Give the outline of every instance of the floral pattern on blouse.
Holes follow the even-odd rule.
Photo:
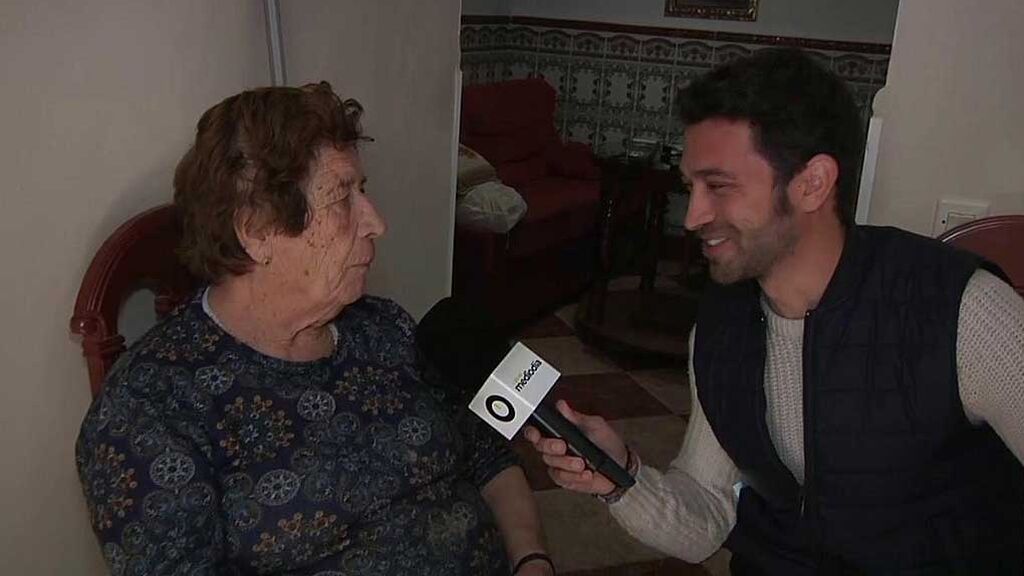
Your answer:
[[[496,474],[516,462],[506,443],[465,409],[467,398],[425,367],[413,344],[414,322],[396,303],[369,296],[347,307],[335,322],[340,339],[332,356],[312,362],[290,362],[262,355],[227,334],[204,312],[200,295],[148,332],[120,358],[84,419],[76,448],[76,462],[95,531],[112,574],[116,576],[246,574],[330,576],[373,574],[508,574],[500,533],[479,491]]]

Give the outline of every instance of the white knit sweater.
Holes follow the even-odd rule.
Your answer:
[[[739,471],[717,441],[701,407],[691,378],[690,388],[693,410],[681,451],[664,473],[642,465],[635,486],[610,508],[614,518],[636,538],[666,553],[694,563],[704,560],[720,547],[735,524]],[[977,271],[969,281],[962,298],[958,320],[957,363],[960,395],[966,414],[974,424],[989,424],[1018,458],[1024,463],[1024,301],[1006,284],[985,271]],[[802,382],[802,346],[803,320],[783,319],[764,306],[768,320],[767,355],[764,380],[767,426],[779,457],[801,483],[804,477]],[[693,336],[691,332],[690,349],[692,358]]]

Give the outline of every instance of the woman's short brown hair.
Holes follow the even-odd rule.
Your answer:
[[[272,230],[294,236],[306,229],[308,215],[307,199],[301,188],[318,150],[326,145],[344,148],[354,146],[363,138],[359,121],[363,109],[356,100],[340,98],[326,81],[301,87],[272,87],[249,90],[228,98],[206,111],[198,122],[195,142],[178,164],[174,178],[174,200],[183,213],[184,231],[180,254],[192,273],[210,282],[216,282],[229,274],[238,275],[248,271],[253,263],[235,234],[235,218],[242,209],[258,216],[259,224]]]

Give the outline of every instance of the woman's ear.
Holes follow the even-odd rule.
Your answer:
[[[268,228],[255,210],[249,207],[243,207],[236,211],[234,217],[234,230],[239,243],[253,261],[260,265],[266,265],[270,263],[272,258],[272,250]]]
[[[808,213],[817,211],[827,204],[828,200],[835,195],[839,168],[837,162],[832,156],[825,154],[818,154],[811,158],[806,164],[802,171],[793,178],[791,200],[794,206],[803,212]]]

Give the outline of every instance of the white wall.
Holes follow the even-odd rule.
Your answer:
[[[85,575],[106,573],[88,519],[74,465],[73,445],[90,396],[81,348],[69,337],[68,323],[83,271],[100,243],[120,222],[144,208],[170,200],[173,169],[190,142],[199,115],[216,102],[243,89],[270,83],[262,0],[6,0],[0,3],[0,78],[4,78],[0,139],[0,262],[4,263],[0,298],[0,365],[4,371],[0,393],[0,453],[3,457],[0,491],[0,569],[4,574]],[[392,225],[390,240],[383,242],[370,288],[396,297],[417,314],[448,291],[452,221],[451,163],[454,73],[458,60],[458,1],[389,3],[386,9],[369,2],[282,2],[292,81],[323,77],[367,106],[366,129],[379,140],[366,151],[372,190]]]
[[[458,47],[460,0],[366,2],[357,0],[291,0],[281,3],[284,48],[289,84],[326,79],[341,95],[358,99],[365,107],[364,130],[377,141],[363,146],[363,157],[369,183],[368,190],[389,224],[389,234],[377,242],[377,258],[369,277],[370,291],[395,298],[418,317],[440,298],[450,293],[451,247],[454,224],[454,200],[452,159],[455,86],[460,53]]]
[[[0,454],[4,455],[0,483],[0,572],[15,575],[85,575],[105,573],[97,544],[90,530],[73,459],[73,445],[89,399],[87,376],[80,349],[69,337],[68,324],[80,280],[93,252],[118,222],[144,208],[170,199],[172,170],[190,140],[197,118],[208,106],[246,87],[269,82],[262,5],[258,0],[100,0],[6,0],[0,3],[0,76],[4,82],[0,119],[0,175],[0,260],[4,268],[0,293],[0,365],[3,375],[0,390]]]
[[[990,200],[993,213],[1024,213],[1024,34],[1024,4],[1019,0],[902,0],[886,87],[875,99],[875,113],[884,119],[869,221],[899,226],[930,235],[937,200],[944,197]]]
[[[462,13],[468,15],[509,15],[509,4],[510,0],[462,0]]]
[[[508,11],[511,15],[607,22],[626,24],[723,31],[863,42],[889,43],[892,38],[898,0],[761,0],[757,20],[752,22],[664,17],[665,0],[508,0]],[[467,7],[480,1],[467,1]]]

